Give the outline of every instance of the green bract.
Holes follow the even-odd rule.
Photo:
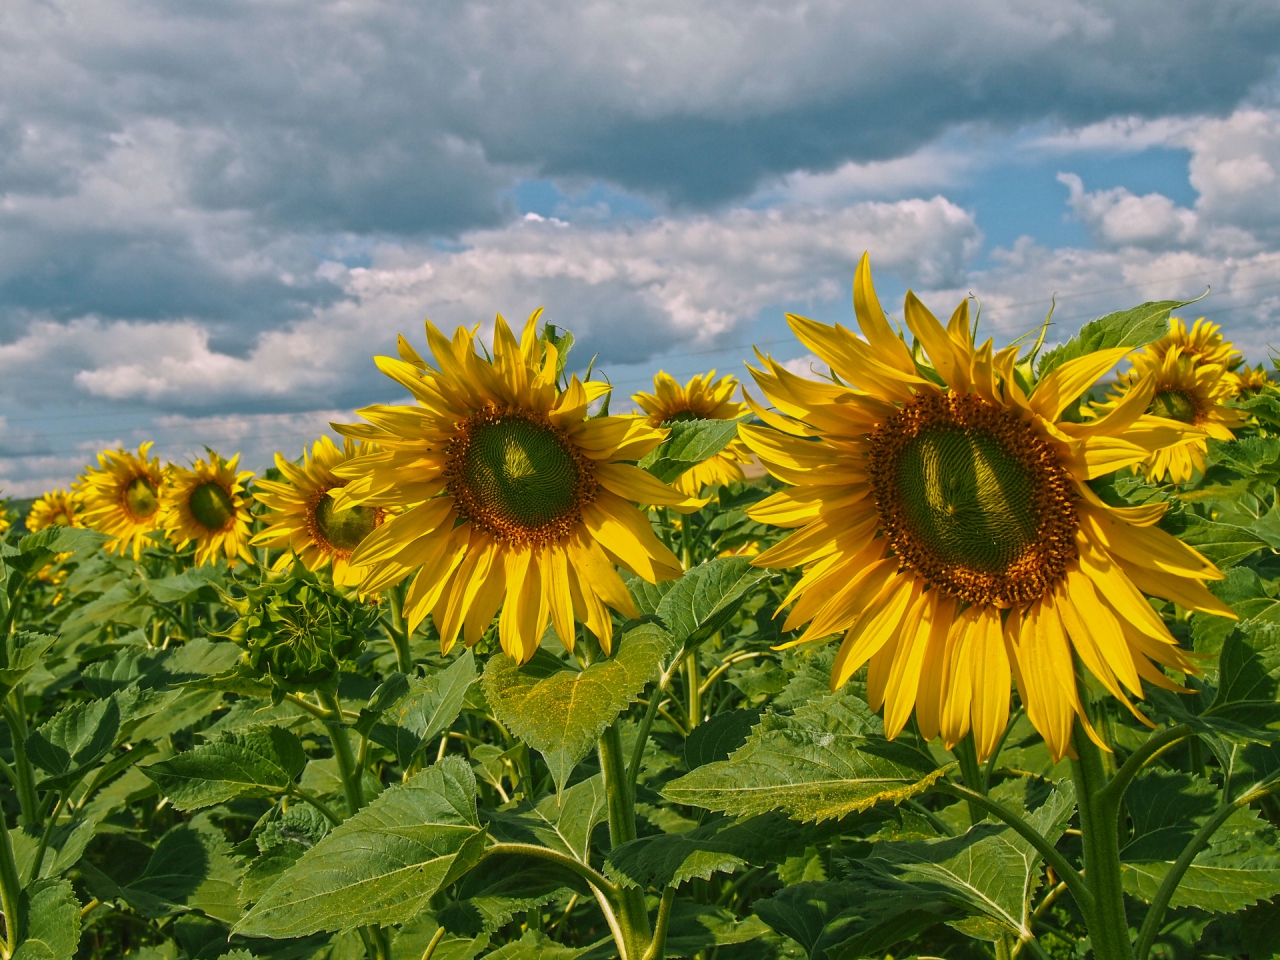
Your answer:
[[[222,635],[244,649],[244,663],[249,669],[284,690],[309,690],[334,682],[344,663],[357,656],[363,647],[367,630],[378,618],[377,606],[355,600],[336,588],[307,577],[293,576],[283,580],[266,582],[256,586],[240,585],[244,596],[238,598],[224,592],[223,601],[239,617]]]

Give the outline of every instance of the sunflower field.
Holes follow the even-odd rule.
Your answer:
[[[1051,348],[1044,327],[997,351],[963,301],[944,324],[909,292],[898,320],[885,315],[865,255],[853,281],[857,331],[789,315],[792,332],[822,367],[805,377],[758,351],[745,383],[709,372],[683,385],[664,373],[628,404],[600,377],[567,365],[573,335],[535,316],[515,332],[499,316],[491,338],[427,326],[424,353],[401,337],[398,357],[375,358],[405,400],[358,410],[359,419],[257,477],[219,454],[171,465],[141,449],[104,451],[74,484],[7,518],[0,546],[0,913],[0,960],[471,960],[990,958],[1273,958],[1280,946],[1280,390],[1209,322],[1178,319],[1184,302],[1150,302],[1100,318]]]

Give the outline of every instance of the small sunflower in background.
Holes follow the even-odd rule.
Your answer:
[[[236,471],[239,454],[227,460],[210,450],[208,460],[198,458],[191,468],[174,465],[169,467],[169,477],[161,496],[161,524],[174,548],[180,550],[190,543],[195,542],[195,560],[197,565],[212,563],[221,555],[233,564],[238,559],[254,562],[248,546],[251,517],[249,507],[253,499],[246,491],[246,483],[253,475],[252,471]]]
[[[563,390],[559,383],[559,350],[536,333],[537,312],[528,321],[518,341],[500,315],[495,322],[492,359],[479,355],[473,333],[460,327],[451,341],[428,322],[425,329],[435,365],[425,362],[402,337],[399,359],[376,357],[380,369],[411,392],[418,406],[379,405],[357,411],[368,423],[334,426],[342,435],[374,443],[379,451],[338,466],[334,472],[350,481],[337,497],[340,502],[383,508],[417,504],[374,530],[351,555],[350,563],[372,568],[361,589],[392,583],[416,570],[402,607],[410,631],[431,613],[446,654],[461,634],[468,645],[476,643],[500,610],[498,637],[506,653],[523,664],[535,654],[549,621],[567,648],[575,643],[575,622],[584,622],[607,653],[613,644],[610,608],[630,618],[639,615],[616,566],[624,566],[650,583],[679,578],[682,567],[632,501],[696,511],[705,501],[691,500],[632,464],[661,443],[667,433],[634,416],[587,417],[589,405],[610,387],[570,377]]]
[[[287,569],[295,556],[313,573],[330,564],[333,583],[339,586],[357,586],[366,571],[349,563],[351,554],[370,533],[383,523],[387,511],[381,507],[354,504],[340,510],[329,491],[344,487],[349,482],[333,472],[335,468],[357,457],[368,456],[375,451],[370,444],[345,439],[340,449],[326,436],[314,443],[310,454],[304,451],[302,465],[291,463],[277,452],[275,459],[276,466],[287,482],[255,481],[255,499],[273,512],[265,516],[268,526],[253,538],[253,545],[286,550],[274,565],[276,569]]]
[[[739,388],[739,381],[734,376],[726,376],[717,381],[714,371],[695,376],[683,387],[667,373],[661,371],[654,377],[654,393],[635,393],[632,398],[644,411],[650,424],[656,427],[670,426],[674,422],[697,420],[734,420],[748,413],[746,405],[733,399]],[[705,486],[727,484],[745,479],[741,464],[750,463],[750,451],[739,441],[733,441],[717,454],[686,471],[673,482],[672,487],[695,498]]]
[[[160,496],[164,481],[164,473],[158,458],[148,457],[152,442],[141,444],[136,454],[120,449],[98,453],[98,468],[89,468],[74,486],[79,500],[82,521],[86,526],[116,538],[105,545],[105,549],[122,555],[131,551],[134,560],[138,560],[149,534],[160,528]]]
[[[26,528],[32,533],[50,526],[84,527],[84,523],[77,508],[76,499],[73,493],[58,489],[44,494],[34,501],[25,521]]]
[[[9,508],[8,500],[0,503],[0,535],[6,533],[12,528],[14,517]]]
[[[1240,380],[1227,367],[1240,357],[1230,342],[1224,342],[1216,326],[1201,319],[1188,331],[1181,320],[1172,320],[1170,333],[1132,356],[1133,368],[1118,378],[1118,388],[1107,401],[1085,408],[1085,416],[1104,416],[1121,404],[1141,385],[1149,383],[1154,388],[1146,413],[1194,427],[1199,433],[1189,435],[1180,442],[1159,448],[1141,463],[1147,479],[1157,483],[1167,478],[1174,483],[1185,483],[1204,470],[1208,439],[1231,440],[1244,419],[1241,413],[1225,404],[1239,393]]]
[[[1242,366],[1235,371],[1235,375],[1238,379],[1240,392],[1248,392],[1262,390],[1270,386],[1272,382],[1263,364],[1259,363],[1256,367]]]
[[[1012,679],[1031,720],[1057,760],[1072,752],[1074,718],[1097,740],[1077,692],[1075,658],[1120,702],[1143,696],[1142,681],[1181,690],[1160,667],[1186,674],[1196,670],[1142,593],[1169,599],[1189,609],[1235,617],[1202,583],[1223,578],[1215,566],[1189,546],[1155,527],[1165,504],[1116,509],[1101,501],[1086,482],[1147,458],[1151,452],[1202,434],[1194,426],[1144,415],[1154,396],[1154,378],[1145,377],[1104,417],[1083,425],[1062,419],[1078,397],[1122,359],[1128,348],[1102,350],[1061,364],[1027,392],[1015,372],[1018,345],[995,352],[991,342],[975,345],[965,300],[945,327],[908,291],[904,320],[924,350],[918,363],[910,345],[890,327],[876,296],[865,254],[854,285],[854,309],[863,335],[789,314],[796,337],[830,366],[840,382],[802,380],[768,357],[752,373],[777,412],[746,399],[765,426],[740,425],[740,435],[774,476],[792,485],[747,510],[753,520],[798,530],[753,560],[760,567],[803,566],[803,576],[784,601],[792,606],[783,630],[808,626],[795,644],[843,634],[830,682],[834,690],[866,663],[868,700],[883,713],[887,737],[900,733],[914,709],[921,734],[952,747],[972,731],[978,758],[990,757],[1007,726]]]

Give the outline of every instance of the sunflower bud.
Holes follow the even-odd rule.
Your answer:
[[[303,576],[291,576],[286,579],[242,587],[245,597],[224,596],[224,602],[240,617],[223,635],[244,649],[244,665],[283,690],[309,690],[335,681],[344,661],[356,656],[363,647],[366,630],[377,620],[377,608],[348,598],[339,590]]]

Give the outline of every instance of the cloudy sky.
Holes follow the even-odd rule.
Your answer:
[[[434,3],[394,0],[10,0],[0,5],[0,487],[24,497],[67,482],[100,447],[149,439],[175,460],[210,445],[260,468],[278,448],[290,454],[357,405],[400,399],[371,363],[402,331],[421,347],[424,316],[443,327],[524,318],[536,306],[578,334],[577,361],[596,355],[623,396],[643,387],[659,366],[683,377],[710,367],[738,374],[753,342],[803,369],[805,352],[786,334],[784,310],[847,322],[853,266],[867,248],[887,304],[911,287],[940,313],[971,292],[981,299],[984,329],[1004,340],[1038,323],[1057,293],[1056,334],[1065,336],[1086,319],[1146,300],[1210,295],[1195,309],[1221,322],[1255,361],[1280,344],[1280,10],[1274,0],[777,0],[594,0]]]

